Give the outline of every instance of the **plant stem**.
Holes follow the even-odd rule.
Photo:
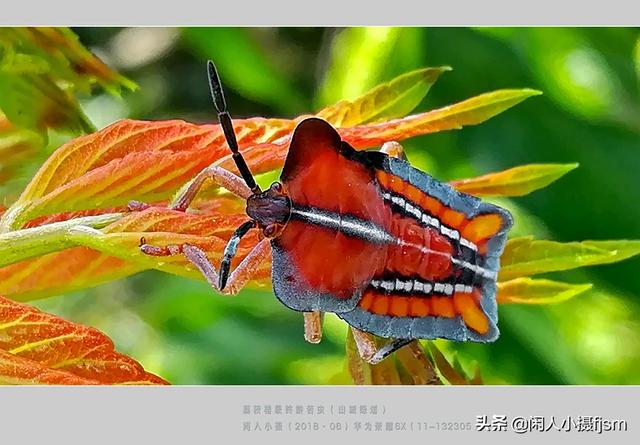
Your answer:
[[[54,252],[79,245],[71,237],[67,236],[71,228],[79,226],[86,226],[94,228],[104,227],[120,219],[124,215],[120,213],[107,214],[77,218],[36,227],[9,232],[0,234],[0,267],[8,265],[24,260]]]

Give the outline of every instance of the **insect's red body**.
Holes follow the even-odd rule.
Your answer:
[[[310,141],[298,140],[301,151],[297,152],[301,167],[289,172],[290,180],[282,179],[285,191],[296,206],[320,209],[337,214],[349,214],[374,223],[387,229],[391,228],[393,218],[390,209],[384,204],[377,188],[371,181],[370,175],[364,166],[340,156],[333,147],[324,145],[311,132],[307,136],[316,139]],[[286,251],[290,252],[300,272],[309,285],[322,292],[330,293],[339,298],[348,298],[360,286],[384,268],[387,260],[387,250],[362,239],[346,236],[339,232],[318,225],[312,226],[299,220],[290,220],[279,238],[279,242]],[[309,156],[313,156],[313,163],[306,162]],[[308,146],[308,153],[303,152]]]
[[[351,215],[371,222],[398,238],[407,241],[414,246],[421,246],[441,252],[446,256],[431,256],[414,247],[395,244],[381,246],[364,239],[345,236],[341,233],[318,225],[312,226],[306,223],[294,220],[290,221],[278,241],[292,256],[302,275],[312,287],[320,291],[333,294],[339,298],[348,298],[362,285],[387,270],[405,275],[418,275],[428,281],[446,277],[451,271],[450,257],[453,251],[451,243],[436,230],[419,225],[417,221],[393,213],[390,204],[384,201],[378,181],[372,181],[371,171],[360,163],[341,156],[333,147],[323,146],[318,134],[314,134],[315,140],[308,145],[309,149],[307,160],[312,156],[312,162],[304,161],[306,165],[288,181],[284,180],[285,191],[296,205],[318,209],[342,215]],[[377,179],[405,183],[380,172]],[[304,141],[297,141],[303,147]]]
[[[459,319],[480,337],[488,335],[492,322],[483,309],[481,300],[483,279],[477,272],[471,273],[460,265],[466,263],[473,267],[479,266],[487,249],[486,242],[508,226],[504,213],[487,213],[469,216],[383,166],[386,155],[371,152],[357,153],[340,139],[330,125],[318,119],[309,119],[300,124],[294,135],[282,175],[283,193],[289,196],[291,217],[273,242],[277,252],[275,261],[289,261],[294,272],[283,279],[274,275],[276,293],[286,305],[298,310],[323,309],[343,313],[355,310],[375,316],[409,319],[433,317]],[[298,284],[298,289],[311,289],[312,301],[320,294],[324,303],[305,303],[305,297],[289,293],[285,288],[287,279]],[[331,307],[330,299],[355,300],[338,308]],[[446,189],[451,202],[461,198]]]
[[[364,332],[394,339],[367,360],[379,361],[399,347],[415,338],[446,338],[461,341],[493,342],[499,335],[497,327],[496,282],[499,260],[512,219],[506,210],[462,193],[414,168],[406,161],[383,152],[357,151],[347,144],[330,124],[318,118],[308,118],[299,123],[293,134],[280,180],[264,192],[258,186],[239,150],[217,72],[210,61],[208,68],[212,95],[226,139],[243,180],[214,166],[201,172],[177,200],[177,208],[186,208],[208,176],[247,200],[248,221],[236,229],[225,249],[219,273],[199,248],[187,244],[171,248],[143,245],[141,250],[152,255],[166,255],[182,252],[218,291],[236,293],[268,256],[270,243],[272,256],[272,279],[275,296],[287,307],[305,313],[317,333],[320,313],[333,312],[351,325],[359,348],[365,350]],[[241,239],[250,229],[261,229],[265,237],[230,275],[230,264]]]

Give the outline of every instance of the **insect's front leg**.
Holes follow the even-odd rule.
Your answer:
[[[234,270],[230,274],[227,280],[220,281],[220,274],[207,257],[205,252],[199,248],[190,244],[172,245],[165,247],[158,247],[143,243],[140,248],[145,254],[156,256],[165,256],[179,254],[183,254],[202,274],[213,288],[218,292],[225,295],[236,295],[255,275],[264,261],[268,258],[271,252],[270,243],[268,239],[264,239],[257,244]]]
[[[412,339],[389,339],[391,340],[379,349],[373,338],[367,333],[352,327],[351,329],[353,337],[355,341],[358,352],[361,358],[369,364],[377,364],[394,352],[402,347],[407,345],[415,340]]]
[[[383,144],[380,151],[392,157],[395,157],[406,161],[407,157],[403,147],[401,144],[395,141],[391,141]]]
[[[246,200],[252,193],[243,180],[234,174],[216,165],[212,165],[200,171],[195,177],[182,187],[168,207],[173,210],[184,211],[188,209],[207,179],[211,179],[217,184],[239,197]],[[138,201],[133,200],[128,203],[128,209],[131,211],[142,211],[152,206],[151,205]]]
[[[311,312],[304,312],[304,337],[307,342],[315,344],[320,343],[322,336],[322,326],[323,318],[324,314],[319,311],[315,311]]]
[[[240,198],[247,199],[252,193],[248,186],[244,182],[244,180],[232,173],[216,165],[211,165],[200,172],[188,183],[182,188],[171,204],[169,208],[176,210],[184,211],[188,208],[195,198],[206,180],[210,179],[220,186],[226,189]]]

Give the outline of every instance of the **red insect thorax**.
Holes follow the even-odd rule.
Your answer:
[[[340,233],[322,227],[312,226],[300,221],[290,221],[278,241],[291,255],[300,272],[309,285],[321,292],[331,293],[340,298],[347,298],[353,294],[353,290],[383,270],[387,255],[386,249],[363,240],[346,236]],[[371,180],[371,175],[364,166],[340,156],[333,148],[316,145],[313,154],[313,161],[289,181],[284,182],[285,190],[296,205],[318,208],[342,214],[348,214],[369,220],[385,228],[391,228],[391,211],[383,203],[376,185]]]
[[[316,134],[310,133],[302,136],[314,138],[312,145],[303,139],[298,141],[299,145],[294,153],[301,161],[307,153],[306,163],[296,165],[295,173],[283,178],[284,189],[295,205],[316,208],[371,221],[399,239],[405,241],[405,245],[382,245],[351,237],[323,227],[310,225],[300,221],[290,221],[279,238],[280,243],[290,254],[305,281],[316,290],[333,294],[339,298],[348,298],[365,283],[386,270],[408,276],[417,275],[426,280],[433,280],[447,276],[451,271],[450,257],[453,249],[449,241],[437,231],[421,226],[417,221],[394,214],[388,204],[384,202],[378,180],[369,167],[345,157],[331,144],[335,141],[323,139]],[[425,250],[435,250],[443,254],[425,253]]]

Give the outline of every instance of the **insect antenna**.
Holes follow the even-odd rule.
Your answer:
[[[239,226],[234,232],[226,245],[220,267],[219,278],[219,289],[224,289],[228,280],[231,262],[232,258],[236,255],[241,238],[251,229],[257,226],[257,224],[254,220],[250,220]]]
[[[235,134],[231,117],[228,111],[221,82],[215,66],[210,59],[207,64],[209,83],[211,94],[218,116],[219,121],[223,129],[227,143],[232,153],[233,159],[244,181],[254,194],[260,193],[261,189],[257,184],[245,160],[239,150]]]

